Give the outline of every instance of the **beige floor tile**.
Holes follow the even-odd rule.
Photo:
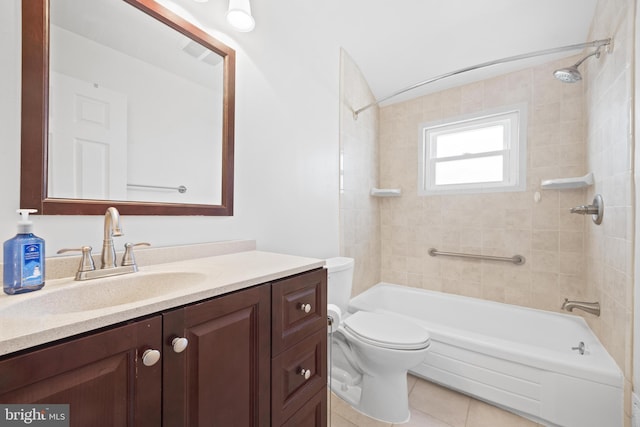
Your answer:
[[[426,381],[418,381],[409,396],[409,400],[411,407],[430,415],[449,424],[453,427],[465,427],[470,402],[471,398]]]
[[[540,426],[536,423],[501,409],[413,376],[408,376],[408,383],[411,418],[408,423],[400,424],[391,424],[372,419],[351,408],[348,404],[334,394],[330,392],[332,427],[532,427]]]
[[[358,427],[357,425],[347,420],[341,416],[337,414],[334,413],[331,417],[331,427]]]
[[[344,417],[344,415],[352,411],[352,408],[344,401],[333,393],[330,393],[330,401],[329,403],[332,413],[335,413]]]
[[[469,409],[468,419],[466,427],[533,427],[538,426],[538,424],[509,412],[477,400],[472,400]]]
[[[411,417],[409,423],[399,424],[394,424],[393,427],[451,427],[451,425],[446,423],[420,411],[416,409],[411,408]]]
[[[407,383],[408,393],[410,393],[415,385],[418,380],[419,382],[419,379],[413,375],[407,374]]]
[[[392,424],[373,419],[357,411],[341,399],[332,393],[331,398],[332,413],[340,416],[358,427],[391,427]]]

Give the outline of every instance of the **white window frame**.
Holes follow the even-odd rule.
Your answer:
[[[527,116],[527,108],[526,103],[483,111],[468,115],[421,124],[419,131],[419,153],[418,194],[423,196],[447,194],[522,191],[526,190]],[[436,140],[438,135],[458,132],[486,127],[497,124],[504,125],[504,145],[502,150],[472,154],[466,153],[461,155],[439,159],[435,158],[436,154]],[[467,183],[436,185],[435,174],[435,165],[441,162],[470,159],[497,155],[503,155],[503,180],[498,182]]]

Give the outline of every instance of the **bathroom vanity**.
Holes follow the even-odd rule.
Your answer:
[[[42,314],[42,325],[49,321],[49,336],[68,333],[84,326],[88,330],[48,342],[45,333],[25,330],[0,340],[0,350],[7,354],[0,356],[0,403],[70,403],[71,426],[196,426],[200,425],[243,426],[325,426],[327,416],[327,394],[326,271],[319,260],[253,251],[243,252],[155,266],[140,273],[158,275],[179,269],[202,274],[204,279],[200,285],[190,285],[186,291],[120,305],[120,310],[109,307],[85,311],[85,322],[80,314]],[[5,320],[4,313],[10,313],[13,305],[22,303],[7,297],[0,299],[0,319]],[[51,285],[50,298],[74,283]],[[26,348],[7,352],[12,346]],[[102,284],[97,280],[89,286]]]

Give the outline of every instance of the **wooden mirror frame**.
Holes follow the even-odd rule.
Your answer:
[[[49,198],[47,194],[48,182],[47,152],[48,142],[49,82],[49,0],[30,0],[22,2],[22,41],[21,176],[20,207],[37,209],[39,214],[52,215],[62,214],[71,215],[103,215],[108,207],[113,206],[125,215],[188,215],[233,216],[234,137],[235,87],[235,51],[177,15],[152,0],[122,0],[222,56],[224,61],[224,74],[222,158],[222,183],[221,204],[219,205],[77,199]]]

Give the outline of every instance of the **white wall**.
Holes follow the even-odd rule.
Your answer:
[[[329,39],[313,40],[321,30],[312,26],[292,29],[266,15],[254,32],[246,34],[213,34],[235,49],[237,54],[235,168],[235,213],[233,217],[144,217],[126,216],[122,218],[125,236],[116,243],[148,241],[157,246],[235,239],[256,239],[260,249],[317,257],[337,256],[339,248],[338,217],[338,99],[339,46]],[[0,241],[14,236],[19,201],[20,155],[20,0],[0,1],[0,140]],[[102,216],[46,216],[34,218],[36,233],[46,239],[48,256],[63,247],[76,247],[87,244],[99,249],[102,238]],[[297,34],[294,40],[290,35],[294,30]],[[253,8],[257,17],[260,8]]]

